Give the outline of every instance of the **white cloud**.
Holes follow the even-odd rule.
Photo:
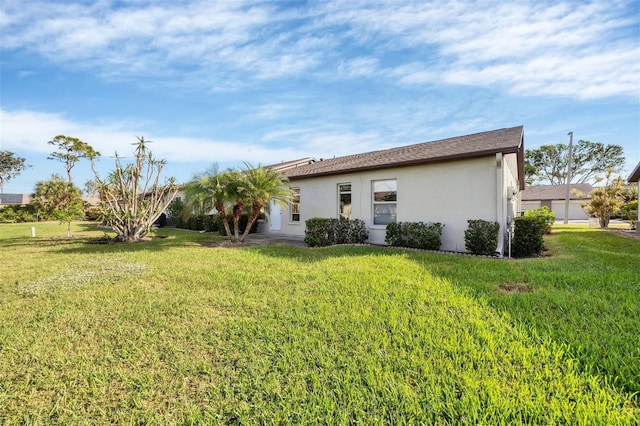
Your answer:
[[[173,162],[230,162],[273,163],[307,156],[302,153],[303,148],[295,149],[270,147],[265,144],[256,144],[233,141],[183,137],[158,133],[153,130],[153,125],[149,123],[134,123],[118,122],[103,124],[81,123],[70,120],[60,114],[43,113],[34,111],[12,111],[0,110],[0,149],[18,152],[28,152],[46,155],[55,149],[46,142],[61,134],[76,137],[89,144],[107,158],[117,154],[122,157],[127,157],[133,152],[132,144],[137,142],[136,136],[142,136],[151,142],[150,147],[155,157],[169,160]]]
[[[246,84],[259,84],[266,79],[300,76],[324,79],[336,72],[343,77],[354,78],[373,76],[406,84],[459,84],[498,88],[519,94],[546,94],[579,97],[627,96],[637,91],[640,72],[638,68],[637,17],[628,16],[634,1],[577,3],[431,1],[375,2],[268,3],[247,1],[141,2],[51,3],[4,0],[0,16],[3,27],[3,47],[30,50],[64,66],[87,68],[104,76],[143,77],[158,75],[181,79],[184,85],[211,87],[211,75],[216,75],[213,90],[236,90]]]

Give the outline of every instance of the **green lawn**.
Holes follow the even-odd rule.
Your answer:
[[[88,223],[74,224],[74,238],[67,240],[65,224],[36,224],[36,238],[29,237],[32,224],[0,225],[0,424],[185,424],[480,424],[637,424],[639,420],[640,354],[640,241],[598,230],[558,226],[546,240],[551,257],[519,260],[495,259],[362,246],[319,249],[267,246],[238,249],[205,247],[212,235],[172,230],[159,231],[165,237],[138,244],[86,244],[105,234]]]

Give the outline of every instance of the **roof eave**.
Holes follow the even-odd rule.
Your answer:
[[[634,182],[638,182],[640,179],[640,162],[639,162],[627,180],[629,183]]]
[[[412,160],[400,162],[390,163],[382,165],[374,165],[338,170],[324,171],[302,175],[288,177],[290,181],[325,176],[354,173],[359,172],[409,166],[447,162],[451,161],[484,157],[498,153],[508,154],[513,153],[518,154],[518,172],[520,184],[520,189],[524,189],[524,166],[522,137],[519,146],[508,147],[501,149],[494,149],[469,153],[449,155],[433,158]]]

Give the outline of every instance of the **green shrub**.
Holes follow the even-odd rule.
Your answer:
[[[37,217],[35,213],[34,207],[31,205],[23,206],[11,205],[0,208],[0,223],[16,223],[33,222],[37,220]]]
[[[195,216],[190,216],[186,219],[185,224],[185,228],[190,230],[199,231],[204,231],[204,224],[203,217],[201,216],[197,216],[193,215]]]
[[[622,219],[635,222],[638,217],[638,199],[632,200],[623,205],[622,210]]]
[[[347,220],[349,219],[338,219],[335,224],[335,244],[360,244],[365,242],[368,238],[368,230],[364,221],[359,219]]]
[[[543,221],[544,225],[544,234],[551,234],[551,229],[555,221],[555,213],[546,206],[542,206],[541,208],[529,210],[525,211],[525,217],[533,217],[538,218]]]
[[[496,251],[498,243],[498,238],[500,226],[498,222],[492,222],[478,219],[480,220],[468,220],[468,228],[464,231],[465,239],[465,247],[467,251],[477,255],[494,255]]]
[[[333,245],[335,241],[335,223],[338,219],[313,217],[305,221],[305,236],[304,241],[308,246],[315,247],[321,247]]]
[[[321,247],[336,244],[345,244],[364,243],[368,238],[368,231],[365,222],[359,219],[349,220],[345,219],[325,218],[320,218],[316,217],[310,219],[305,222],[305,243],[312,247]]]
[[[102,218],[102,209],[97,205],[85,205],[85,210],[84,208],[85,216],[86,220],[93,221],[100,221]]]
[[[167,224],[170,226],[174,226],[178,228],[186,228],[187,224],[184,215],[185,209],[185,205],[184,201],[180,198],[174,198],[167,208]]]
[[[444,225],[440,223],[408,222],[399,222],[387,224],[385,240],[389,245],[394,246],[431,250],[439,250],[441,245],[441,236]]]
[[[512,255],[515,257],[524,257],[536,255],[542,252],[543,248],[543,236],[546,225],[545,221],[540,216],[522,216],[515,218],[515,226],[512,247]]]
[[[220,229],[223,228],[222,222],[219,216],[220,215],[215,214],[213,215],[209,215],[204,217],[204,230],[207,232],[219,232]]]

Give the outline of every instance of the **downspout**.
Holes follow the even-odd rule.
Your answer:
[[[504,204],[504,176],[503,165],[504,161],[503,154],[499,152],[500,153],[496,153],[496,220],[500,226],[498,236],[498,242],[496,250],[496,254],[502,258],[504,251],[504,236],[506,228],[505,225],[505,210],[506,206]]]

